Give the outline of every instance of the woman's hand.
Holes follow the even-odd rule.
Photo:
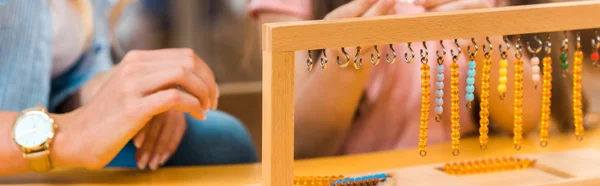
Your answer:
[[[488,0],[417,0],[415,3],[424,7],[429,12],[439,12],[459,10],[473,9],[482,8],[487,8],[491,7],[490,1]]]
[[[152,170],[156,170],[159,165],[163,165],[173,154],[178,147],[185,132],[187,127],[184,113],[175,110],[171,110],[154,117],[134,138],[134,143],[137,149],[136,156],[136,160],[138,163],[138,168],[143,170],[147,166]]]
[[[216,85],[213,74],[206,64],[197,57],[191,49],[165,49],[152,51],[135,51],[128,53],[122,62],[115,68],[110,77],[94,96],[89,103],[69,113],[56,117],[59,128],[54,144],[54,149],[61,149],[53,152],[60,162],[55,163],[72,167],[101,168],[114,158],[119,151],[154,117],[171,110],[187,113],[197,119],[205,119],[205,111],[216,106]],[[163,125],[170,125],[173,123],[167,123]]]

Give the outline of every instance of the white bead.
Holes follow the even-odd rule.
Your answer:
[[[443,107],[441,106],[436,106],[435,110],[436,112],[436,114],[442,114],[443,112]]]
[[[438,82],[436,83],[437,89],[443,89],[444,87],[444,83],[442,82]]]
[[[540,75],[538,74],[533,74],[532,77],[532,81],[537,82],[541,81],[540,80]]]
[[[532,73],[535,74],[539,74],[540,72],[540,67],[538,66],[532,66]]]
[[[532,64],[530,65],[538,66],[540,62],[539,58],[537,57],[532,57],[530,63]]]

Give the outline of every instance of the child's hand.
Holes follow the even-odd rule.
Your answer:
[[[336,19],[356,17],[367,17],[383,15],[387,15],[394,7],[396,3],[396,0],[355,0],[337,8],[325,16],[324,19]]]
[[[446,11],[463,10],[470,9],[487,8],[491,7],[490,0],[418,0],[414,3],[422,6],[429,12],[441,12]]]

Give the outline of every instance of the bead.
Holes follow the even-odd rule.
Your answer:
[[[540,67],[538,66],[532,66],[532,73],[535,74],[539,74],[540,72]]]
[[[476,73],[475,69],[469,69],[468,72],[468,76],[474,77],[476,74]]]
[[[467,85],[466,88],[466,92],[469,93],[473,93],[474,91],[474,86],[472,85]]]
[[[508,66],[508,61],[506,59],[502,59],[499,64],[500,67],[503,68],[507,68]]]
[[[442,65],[438,65],[436,68],[437,72],[439,73],[443,73],[444,71],[444,66]]]
[[[540,61],[538,57],[532,57],[530,61],[530,62],[532,66],[536,66],[539,65]]]
[[[442,105],[443,103],[443,99],[441,98],[436,98],[436,105]]]
[[[568,60],[568,55],[565,53],[564,53],[560,55],[560,60],[563,61],[563,62]]]
[[[600,54],[597,52],[592,52],[590,56],[591,60],[596,61],[598,61],[600,57]]]
[[[472,84],[471,85],[475,83],[475,78],[473,77],[467,77],[466,83],[468,84]]]
[[[444,93],[443,90],[436,90],[436,96],[439,97],[443,97]]]
[[[560,65],[562,69],[567,69],[568,67],[568,62],[561,62],[561,64]]]
[[[474,100],[474,95],[471,93],[467,93],[466,96],[466,100],[470,101]]]
[[[476,67],[476,63],[473,61],[469,61],[468,64],[468,68],[470,69],[474,69]]]
[[[501,68],[499,71],[499,75],[502,76],[506,76],[507,74],[507,69],[505,68]]]
[[[436,87],[439,89],[443,89],[444,87],[444,83],[442,82],[436,82]]]
[[[532,81],[537,82],[539,82],[541,77],[540,76],[539,74],[533,74],[532,77]]]
[[[439,73],[436,75],[436,79],[439,81],[443,81],[444,79],[444,74]]]
[[[507,77],[505,76],[501,76],[499,79],[499,84],[503,85],[505,88],[504,87],[504,91],[506,89],[506,85],[503,84],[506,84],[507,82]]]
[[[436,114],[442,114],[443,112],[443,107],[441,106],[436,106],[435,110]]]

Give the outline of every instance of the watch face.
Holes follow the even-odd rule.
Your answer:
[[[41,145],[54,135],[53,128],[53,124],[51,118],[47,117],[43,112],[33,111],[34,112],[29,112],[19,118],[14,129],[14,138],[17,143],[22,146],[27,147],[36,147]]]

